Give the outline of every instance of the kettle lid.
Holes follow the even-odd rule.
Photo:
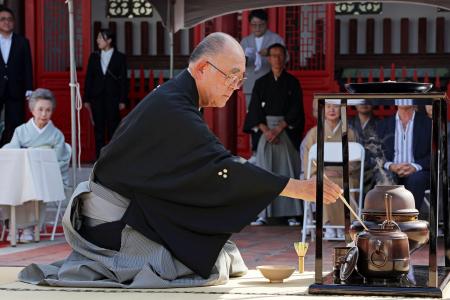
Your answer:
[[[340,279],[343,281],[347,280],[356,268],[357,263],[358,259],[359,253],[358,247],[354,247],[350,248],[347,252],[344,258],[344,262],[341,264],[340,271]]]

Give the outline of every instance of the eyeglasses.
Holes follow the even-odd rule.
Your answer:
[[[210,62],[208,61],[206,62],[210,65],[224,76],[226,80],[225,83],[225,84],[227,87],[231,87],[236,90],[241,88],[244,82],[247,78],[244,76],[241,78],[233,74],[229,75],[227,74],[223,71]]]
[[[1,19],[0,17],[0,22],[5,22],[5,21],[9,22],[13,22],[14,20],[14,18],[10,17],[2,17]]]
[[[266,22],[261,22],[263,23],[250,23],[250,26],[256,28],[262,28],[266,26]]]
[[[269,57],[276,58],[283,58],[286,56],[283,54],[270,54]]]

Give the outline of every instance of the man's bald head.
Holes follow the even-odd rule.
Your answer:
[[[204,39],[200,43],[194,50],[191,55],[189,62],[189,70],[196,83],[199,96],[199,105],[202,107],[223,107],[235,90],[240,88],[245,78],[245,55],[239,43],[232,37],[226,33],[217,32],[209,35]]]
[[[225,33],[220,32],[216,32],[209,35],[202,40],[193,51],[191,55],[189,60],[189,64],[195,63],[202,58],[213,58],[220,55],[228,55],[233,54],[244,57],[243,51],[239,43],[231,36]]]

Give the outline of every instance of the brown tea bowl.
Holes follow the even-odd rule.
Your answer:
[[[255,267],[262,273],[262,275],[270,281],[270,283],[282,283],[284,279],[286,279],[292,275],[295,270],[295,267],[284,265],[263,265]]]

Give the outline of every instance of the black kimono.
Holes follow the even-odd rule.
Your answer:
[[[278,80],[275,80],[272,71],[257,80],[253,89],[252,96],[248,111],[244,125],[244,132],[251,133],[256,126],[261,123],[266,124],[266,116],[283,116],[288,126],[285,130],[294,147],[298,152],[301,141],[304,125],[304,115],[302,91],[299,81],[295,77],[284,70]]]
[[[221,249],[233,232],[237,232],[247,225],[255,215],[265,207],[281,192],[288,182],[288,178],[275,175],[252,165],[242,158],[233,156],[223,146],[206,125],[199,111],[199,98],[194,79],[186,69],[178,76],[159,87],[150,94],[123,120],[109,144],[103,148],[95,170],[95,177],[97,182],[131,200],[131,204],[121,220],[152,240],[161,244],[171,251],[173,255],[193,271],[205,278],[209,275]]]
[[[276,81],[272,70],[265,75],[257,80],[253,89],[252,96],[244,126],[244,131],[250,133],[260,124],[265,124],[268,128],[272,129],[277,126],[282,119],[289,125],[277,136],[278,141],[276,144],[272,143],[268,143],[265,137],[261,137],[257,144],[256,159],[255,164],[264,169],[283,176],[295,178],[299,178],[301,165],[298,152],[304,125],[304,117],[301,88],[297,79],[293,76],[285,71],[283,71]],[[271,217],[299,217],[302,213],[302,203],[286,197],[279,196],[263,211],[258,216],[263,219]]]

